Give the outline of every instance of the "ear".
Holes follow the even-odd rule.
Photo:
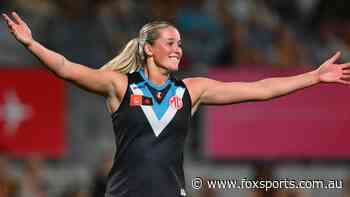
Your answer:
[[[149,43],[145,43],[144,48],[145,55],[149,56],[153,56],[153,51],[152,47]]]

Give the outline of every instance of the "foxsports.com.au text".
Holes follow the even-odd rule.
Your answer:
[[[195,177],[197,178],[192,179],[192,188],[196,190],[207,189],[220,189],[224,190],[237,189],[262,189],[266,190],[275,189],[333,189],[335,190],[343,188],[343,180],[294,180],[290,179],[278,180],[249,180],[244,178],[239,180],[219,179],[204,179],[200,177]]]

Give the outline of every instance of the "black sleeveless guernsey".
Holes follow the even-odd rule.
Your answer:
[[[121,103],[117,111],[112,116],[117,150],[115,155],[113,166],[108,177],[108,179],[105,197],[177,197],[186,196],[183,166],[183,154],[184,144],[188,129],[191,116],[191,102],[189,93],[184,83],[180,80],[170,77],[164,85],[158,86],[149,81],[145,76],[143,69],[128,75],[128,87]]]

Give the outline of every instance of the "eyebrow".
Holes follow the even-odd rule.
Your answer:
[[[172,41],[176,41],[176,39],[172,38],[168,38],[165,40]],[[181,38],[179,41],[178,39],[178,42],[182,42]]]

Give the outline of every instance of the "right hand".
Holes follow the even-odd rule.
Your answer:
[[[12,14],[13,19],[12,19],[6,14],[2,14],[4,19],[6,22],[10,31],[15,38],[20,42],[26,46],[29,46],[34,41],[32,35],[30,28],[27,25],[15,12],[10,13]]]

